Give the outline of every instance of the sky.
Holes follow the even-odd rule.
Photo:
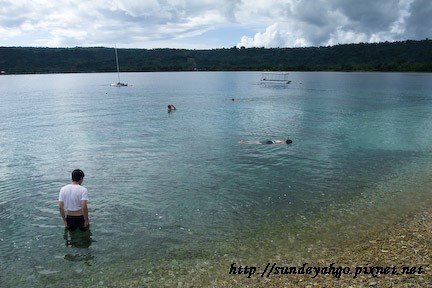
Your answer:
[[[143,48],[147,49],[160,48],[206,49],[240,47],[295,47],[326,46],[338,44],[430,39],[432,35],[432,0],[140,0],[0,0],[0,46],[51,47],[96,47]]]

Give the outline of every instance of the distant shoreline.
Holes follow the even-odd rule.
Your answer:
[[[265,72],[278,72],[297,73],[301,72],[302,73],[363,73],[389,73],[387,74],[396,73],[423,74],[431,74],[432,71],[428,72],[410,71],[353,71],[324,71],[320,70],[314,71],[285,71],[253,70],[201,70],[199,71],[133,71],[121,72],[122,74],[135,73],[195,73],[206,72],[210,73],[215,72],[258,72],[256,73]],[[43,73],[37,72],[32,73],[30,72],[26,73],[4,74],[0,74],[0,77],[4,76],[23,75],[41,75],[74,74],[114,74],[118,73],[114,71],[112,72],[41,72]]]
[[[432,40],[427,39],[418,41],[412,40],[393,42],[348,44],[324,47],[286,48],[227,48],[208,50],[167,49],[118,49],[120,72],[163,72],[186,71],[296,71],[375,72],[432,72]],[[0,47],[0,70],[8,74],[89,73],[116,72],[116,66],[114,48],[99,47],[51,48],[21,47]]]

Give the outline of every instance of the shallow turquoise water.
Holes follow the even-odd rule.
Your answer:
[[[103,271],[123,271],[118,277],[133,278],[131,263],[140,263],[143,273],[157,266],[176,263],[185,267],[195,259],[211,259],[213,253],[231,253],[238,238],[265,233],[263,227],[278,227],[281,235],[271,235],[276,239],[308,229],[307,225],[319,221],[331,207],[354,203],[381,190],[401,191],[398,179],[412,173],[419,178],[432,161],[432,74],[406,73],[291,73],[292,84],[286,85],[263,85],[259,83],[260,74],[255,72],[193,72],[189,73],[125,73],[122,78],[133,86],[118,88],[108,86],[116,79],[114,74],[11,75],[0,77],[0,264],[0,286],[56,286],[68,283],[68,276],[87,278],[88,283],[101,285],[110,279]],[[82,168],[86,174],[84,185],[89,189],[92,242],[88,248],[66,247],[56,203],[60,187],[69,182],[70,172],[76,168]],[[288,137],[295,142],[291,145],[239,145],[240,140],[284,139]],[[165,110],[170,102],[179,109],[170,115]],[[408,179],[403,185],[414,186]],[[400,193],[416,193],[413,189]]]

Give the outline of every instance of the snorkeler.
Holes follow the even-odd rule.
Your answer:
[[[291,144],[293,141],[291,139],[288,139],[284,140],[274,140],[256,141],[246,141],[242,140],[238,142],[241,144]]]
[[[288,139],[284,140],[270,140],[264,141],[260,144],[291,144],[292,142],[292,140],[291,139]]]

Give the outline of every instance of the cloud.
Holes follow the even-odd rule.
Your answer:
[[[285,47],[285,37],[279,29],[279,25],[276,23],[266,28],[268,29],[263,33],[258,33],[252,38],[245,36],[242,37],[240,43],[236,46],[242,46],[247,48],[252,47],[263,47],[267,48],[274,47]]]
[[[154,14],[158,14],[162,16],[162,15],[158,13],[165,12],[167,12],[162,10],[162,8],[157,0],[148,0],[144,1],[136,0],[130,0],[126,1],[117,1],[117,8],[124,11],[130,15],[134,17],[145,16],[149,16]]]
[[[285,43],[285,47],[331,45],[349,43],[391,41],[409,39],[423,39],[432,35],[432,1],[426,0],[374,0],[352,1],[338,0],[328,1],[320,0],[312,1],[306,0],[290,1],[275,1],[275,10],[280,12],[263,11],[260,15],[268,18],[261,19],[263,23],[267,19],[265,32],[257,31],[254,36],[243,36],[237,46],[254,47],[280,47],[281,43]],[[243,11],[242,14],[249,14],[256,13],[264,2],[259,2],[253,7],[249,6],[250,12]],[[278,31],[274,31],[276,26]]]
[[[432,38],[432,1],[428,0],[418,0],[413,2],[410,6],[408,11],[409,15],[406,21],[406,31],[405,35],[416,39]]]
[[[432,0],[365,0],[361,1],[333,0],[256,0],[252,1],[234,0],[96,0],[89,1],[79,0],[32,0],[0,0],[0,18],[1,46],[113,46],[116,42],[119,47],[154,48],[162,47],[183,48],[213,48],[238,46],[255,47],[288,47],[330,45],[341,43],[385,41],[411,39],[423,39],[431,36],[432,18]],[[235,40],[231,35],[238,35]]]

